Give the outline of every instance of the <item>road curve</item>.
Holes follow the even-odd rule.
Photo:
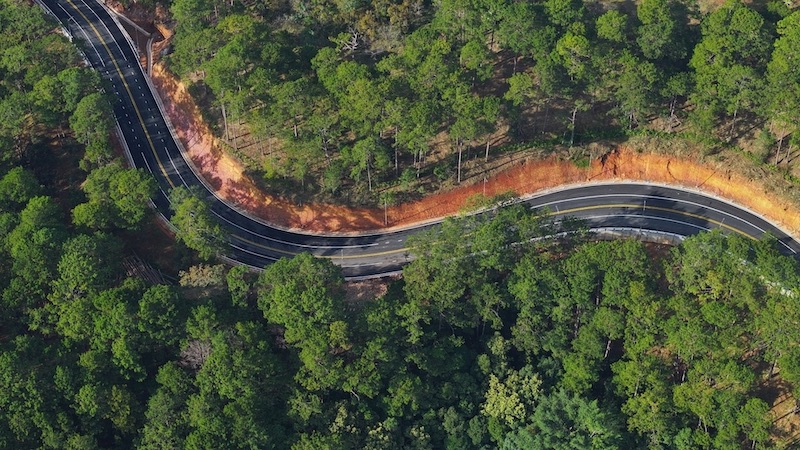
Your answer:
[[[205,194],[228,237],[229,248],[225,256],[238,263],[260,268],[282,257],[304,252],[327,258],[341,266],[347,278],[377,276],[398,271],[409,259],[405,243],[407,237],[433,224],[396,231],[354,235],[318,235],[293,232],[275,227],[221,200],[188,162],[180,144],[175,138],[157,95],[142,70],[130,39],[104,6],[95,0],[38,0],[47,11],[58,19],[71,36],[83,42],[82,49],[88,61],[101,75],[115,96],[114,113],[131,162],[137,167],[144,168],[154,175],[160,190],[153,200],[158,211],[168,218],[170,214],[167,192],[177,186],[198,186]],[[723,200],[696,192],[673,187],[635,183],[610,183],[572,187],[535,196],[525,200],[532,208],[544,208],[553,216],[567,215],[585,220],[593,228],[629,228],[662,232],[684,236],[715,228],[757,239],[767,231],[778,238],[783,253],[795,255],[800,251],[800,243],[760,216]]]

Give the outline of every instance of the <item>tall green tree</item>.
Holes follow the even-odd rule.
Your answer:
[[[77,104],[74,111],[69,119],[70,125],[78,140],[86,144],[96,140],[103,140],[107,139],[112,127],[111,117],[113,117],[111,107],[107,99],[100,93],[92,93],[82,98]]]
[[[775,42],[770,61],[767,66],[767,90],[768,98],[766,106],[766,118],[772,122],[777,130],[778,146],[775,159],[776,163],[780,159],[784,140],[787,134],[796,133],[798,129],[797,125],[800,121],[800,67],[794,51],[800,44],[800,12],[796,12],[778,22],[777,30],[779,37]]]
[[[97,229],[107,229],[112,227],[128,229],[136,229],[147,215],[149,206],[149,199],[155,194],[157,187],[154,179],[142,169],[125,169],[117,162],[109,164],[91,171],[82,187],[88,198],[88,202],[77,205],[73,210],[73,220],[76,225],[83,225]]]
[[[344,361],[339,355],[345,354],[351,347],[347,321],[345,316],[341,286],[342,281],[340,269],[327,259],[317,259],[309,254],[301,254],[291,259],[283,259],[267,267],[259,279],[260,292],[258,305],[269,322],[283,327],[283,336],[287,343],[298,348],[303,370],[297,372],[296,380],[310,390],[328,389],[340,384],[344,375],[342,368]]]
[[[160,368],[156,380],[159,386],[148,401],[145,417],[144,425],[137,448],[144,450],[156,450],[183,447],[189,431],[186,409],[186,400],[193,390],[192,381],[189,375],[174,362],[169,362]]]
[[[624,53],[619,61],[620,67],[620,73],[613,84],[611,96],[616,100],[617,105],[616,109],[623,121],[632,127],[642,122],[645,116],[654,109],[658,99],[657,92],[657,87],[661,80],[659,71],[653,63],[641,60],[628,53]]]
[[[528,2],[509,2],[504,4],[501,13],[500,22],[497,32],[497,37],[501,44],[513,51],[516,55],[525,56],[531,56],[537,59],[551,51],[555,42],[556,32],[553,26],[546,20],[544,12],[540,5]],[[517,56],[514,57],[514,72],[516,72]]]
[[[211,337],[211,351],[199,370],[195,379],[196,392],[189,395],[186,401],[189,432],[186,437],[185,446],[192,449],[227,447],[237,449],[277,447],[285,442],[281,411],[282,385],[285,381],[280,377],[278,361],[269,348],[269,338],[262,326],[253,322],[239,322],[228,332],[218,331]],[[181,397],[186,394],[179,391],[172,394]],[[182,440],[181,435],[170,438]]]
[[[701,127],[709,129],[714,125],[719,114],[723,113],[732,116],[732,123],[728,138],[732,136],[739,111],[752,111],[757,103],[769,52],[770,32],[760,14],[738,1],[730,0],[724,6],[705,17],[702,23],[702,38],[695,48],[690,64],[696,71],[696,85],[692,98],[697,105],[696,116]]]
[[[53,291],[50,296],[50,304],[44,308],[50,313],[50,322],[55,326],[53,331],[68,339],[77,340],[88,339],[93,324],[85,318],[92,317],[92,297],[111,287],[120,271],[121,263],[121,243],[110,235],[99,233],[94,235],[79,235],[66,242],[58,266],[58,277],[52,284]]]
[[[202,259],[210,259],[224,247],[224,237],[221,227],[213,217],[209,204],[196,193],[184,187],[177,187],[170,194],[170,205],[173,215],[170,220],[176,231],[176,238],[190,248],[196,251]]]
[[[145,347],[149,349],[170,348],[177,344],[182,334],[182,328],[185,322],[185,308],[181,307],[182,298],[175,288],[165,285],[154,285],[145,290],[138,302],[138,307],[136,313],[136,325],[140,333],[149,341]]]
[[[27,299],[27,306],[33,306],[44,297],[49,290],[49,285],[56,275],[56,269],[61,253],[61,246],[67,237],[60,209],[49,197],[38,196],[31,198],[19,216],[19,221],[15,228],[7,235],[5,244],[12,259],[11,268],[12,272],[20,281],[11,285],[4,296],[14,296],[16,301]]]
[[[54,380],[59,372],[57,366],[63,362],[58,356],[56,348],[47,344],[41,337],[31,336],[19,336],[11,341],[3,343],[0,353],[0,439],[4,446],[52,448],[66,445],[69,440],[77,438],[81,433],[90,442],[95,440],[87,434],[91,431],[80,429],[70,409],[70,405]]]
[[[598,37],[617,44],[625,44],[629,37],[630,31],[629,18],[627,15],[615,10],[609,10],[597,18],[596,23],[596,30]]]
[[[573,396],[565,391],[557,391],[542,397],[533,415],[530,427],[521,428],[507,436],[503,443],[503,448],[511,449],[534,448],[565,449],[617,449],[624,448],[625,436],[619,417],[611,412],[601,409],[595,401],[590,401],[581,397]]]
[[[690,18],[686,9],[681,3],[673,0],[643,0],[637,7],[637,17],[641,23],[636,30],[637,37],[636,41],[643,56],[647,59],[655,62],[663,68],[669,69],[670,65],[684,64],[693,41],[692,34],[688,24]]]
[[[374,182],[376,175],[376,171],[384,171],[390,167],[390,160],[385,147],[381,143],[376,136],[369,136],[356,142],[352,149],[347,149],[342,152],[346,163],[350,165],[350,176],[357,181],[362,179],[364,172],[366,174],[368,190],[372,191]]]
[[[571,24],[580,22],[583,18],[586,12],[584,4],[582,0],[546,0],[544,3],[545,10],[551,22],[556,25],[564,29],[570,26]]]
[[[3,210],[16,206],[27,204],[29,200],[41,193],[42,187],[32,172],[18,166],[6,172],[0,180],[0,199],[2,199]]]

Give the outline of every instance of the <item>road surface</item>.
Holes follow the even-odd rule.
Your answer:
[[[404,243],[408,236],[432,224],[392,232],[354,235],[318,235],[293,232],[275,227],[240,210],[219,198],[187,162],[185,154],[176,140],[156,94],[142,70],[130,39],[102,4],[94,0],[40,0],[45,9],[55,16],[78,43],[89,62],[108,83],[116,99],[113,105],[115,116],[132,163],[151,172],[159,184],[159,192],[153,200],[158,211],[168,218],[170,214],[168,191],[177,186],[198,186],[205,194],[228,237],[227,258],[259,269],[279,258],[305,252],[334,260],[349,278],[368,277],[397,272],[410,258]],[[684,236],[715,228],[756,238],[768,232],[777,237],[784,252],[791,255],[800,252],[800,244],[775,226],[757,215],[725,201],[701,193],[672,187],[634,183],[614,183],[566,188],[525,200],[533,208],[542,208],[554,216],[569,215],[586,221],[591,228],[623,228],[654,231]]]

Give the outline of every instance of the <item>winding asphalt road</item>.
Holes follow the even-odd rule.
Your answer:
[[[95,0],[39,0],[41,5],[59,20],[71,36],[78,41],[88,61],[108,83],[116,99],[113,105],[117,122],[132,163],[151,172],[158,182],[160,190],[153,201],[158,211],[169,218],[168,190],[177,186],[199,186],[205,194],[228,236],[229,246],[226,257],[238,263],[260,268],[280,258],[306,251],[320,257],[330,258],[342,267],[345,275],[350,278],[377,276],[398,271],[409,259],[405,243],[408,236],[432,224],[386,233],[350,235],[317,235],[298,233],[278,228],[252,216],[221,200],[188,163],[164,113],[157,95],[142,70],[130,38],[106,8]],[[725,201],[696,192],[671,187],[633,183],[616,183],[571,187],[526,199],[531,208],[546,208],[552,216],[570,216],[583,219],[594,229],[619,228],[655,231],[684,237],[714,228],[755,238],[767,232],[777,237],[784,253],[796,255],[800,250],[800,243],[761,217]]]

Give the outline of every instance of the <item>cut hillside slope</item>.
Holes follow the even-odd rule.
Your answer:
[[[490,197],[512,191],[520,196],[566,184],[607,181],[647,181],[673,184],[700,189],[733,200],[762,214],[795,234],[800,228],[800,217],[788,202],[778,198],[755,179],[748,179],[735,173],[721,163],[703,162],[691,157],[677,157],[620,147],[595,159],[585,168],[580,168],[568,161],[552,158],[541,160],[519,159],[510,168],[479,183],[432,195],[419,201],[390,206],[386,212],[389,228],[403,227],[457,213],[469,198],[479,195]],[[297,205],[259,190],[245,174],[242,165],[225,153],[205,123],[186,88],[159,63],[154,67],[153,80],[187,153],[198,170],[222,197],[257,216],[281,227],[312,232],[361,232],[385,228],[383,210],[316,203]]]

